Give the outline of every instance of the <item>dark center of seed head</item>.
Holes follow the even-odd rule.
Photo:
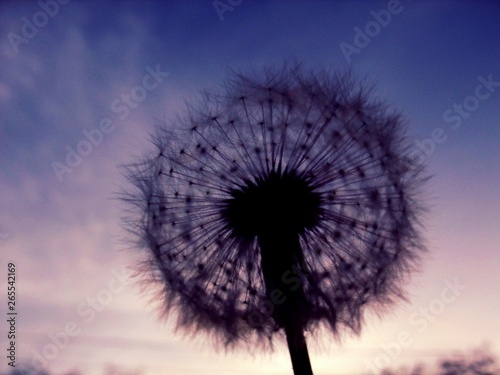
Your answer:
[[[245,186],[238,189],[234,189],[230,192],[231,198],[225,200],[222,215],[233,235],[247,240],[251,240],[258,236],[276,233],[301,234],[307,229],[312,229],[317,225],[321,214],[321,199],[319,194],[313,191],[308,181],[302,177],[290,172],[272,172],[264,178],[254,181],[248,181]]]

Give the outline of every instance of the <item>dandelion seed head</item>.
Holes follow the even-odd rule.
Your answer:
[[[401,116],[391,113],[382,105],[370,101],[362,86],[350,76],[305,71],[296,66],[268,71],[259,78],[236,74],[222,93],[204,95],[204,103],[175,123],[180,130],[161,129],[155,136],[154,151],[139,164],[129,168],[128,177],[136,187],[127,200],[134,205],[133,230],[145,255],[144,271],[160,292],[164,310],[177,315],[179,326],[189,331],[201,329],[229,345],[243,341],[273,340],[287,315],[286,309],[295,306],[304,329],[313,330],[322,323],[337,336],[344,331],[359,333],[365,308],[378,309],[402,298],[405,279],[417,264],[422,247],[419,230],[418,193],[423,184],[422,172],[407,155],[404,139],[404,122]],[[292,287],[294,280],[301,285],[303,296],[280,306],[273,304],[274,313],[269,311],[270,282],[262,276],[267,263],[263,257],[268,257],[283,275],[278,284],[280,288]],[[300,250],[280,251],[269,255],[263,254],[263,245],[275,232],[297,236]]]

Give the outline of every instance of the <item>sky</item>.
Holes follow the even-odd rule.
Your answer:
[[[0,318],[1,371],[7,370],[8,333],[7,296],[9,262],[16,266],[16,365],[45,366],[56,373],[76,369],[96,375],[109,364],[145,374],[223,374],[246,375],[292,373],[286,347],[278,347],[274,353],[223,352],[213,349],[200,337],[185,338],[174,331],[172,322],[160,322],[150,296],[131,275],[138,255],[131,250],[120,223],[124,205],[115,197],[125,183],[118,166],[141,154],[148,143],[147,137],[159,120],[174,118],[201,89],[218,87],[230,69],[254,70],[292,58],[311,67],[348,68],[375,83],[377,96],[405,114],[413,150],[432,176],[424,195],[429,209],[424,219],[427,248],[422,269],[407,285],[409,299],[382,316],[367,314],[361,336],[346,336],[339,344],[326,334],[309,344],[314,374],[367,374],[383,367],[410,366],[420,361],[432,362],[442,355],[483,346],[500,355],[500,295],[497,290],[500,283],[500,64],[500,3],[493,1],[253,1],[247,0],[139,2],[44,0],[36,1],[3,1],[0,5]]]

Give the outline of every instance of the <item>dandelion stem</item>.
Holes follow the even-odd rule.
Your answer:
[[[294,375],[313,375],[308,352],[306,341],[302,329],[297,329],[292,325],[288,325],[290,326],[285,327],[285,331],[290,355],[294,372]]]
[[[302,282],[299,282],[300,278],[296,277],[292,278],[288,276],[304,268],[303,255],[298,234],[280,226],[280,222],[275,224],[274,228],[259,235],[258,239],[261,250],[261,259],[267,297],[273,304],[272,314],[275,321],[285,332],[290,355],[295,375],[313,375],[306,342],[303,332],[307,307],[307,303]]]

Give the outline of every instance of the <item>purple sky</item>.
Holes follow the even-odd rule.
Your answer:
[[[376,94],[407,114],[415,155],[425,161],[432,176],[425,195],[430,208],[425,220],[429,251],[421,271],[408,285],[410,300],[382,317],[368,315],[361,337],[346,337],[342,345],[323,335],[310,351],[315,374],[361,374],[378,365],[396,366],[437,359],[442,354],[487,344],[495,354],[500,354],[500,253],[500,146],[500,3],[493,1],[315,1],[219,1],[231,10],[217,10],[212,1],[146,2],[96,2],[43,0],[38,2],[2,2],[0,6],[0,297],[1,312],[0,339],[2,354],[7,346],[6,300],[8,260],[16,262],[18,282],[17,362],[31,364],[40,352],[49,368],[57,372],[77,368],[96,375],[107,363],[140,370],[145,374],[290,374],[290,361],[284,346],[273,354],[217,353],[201,339],[187,340],[174,333],[170,323],[160,324],[155,309],[125,268],[134,264],[135,254],[127,249],[120,223],[122,204],[114,198],[124,182],[117,167],[142,151],[157,119],[172,118],[199,89],[219,85],[229,68],[254,69],[292,57],[310,66],[350,67],[377,84]],[[3,353],[0,371],[7,370]],[[55,353],[52,338],[61,346]],[[64,329],[74,336],[63,339]],[[95,146],[84,140],[92,136]],[[75,159],[74,151],[85,155]]]

